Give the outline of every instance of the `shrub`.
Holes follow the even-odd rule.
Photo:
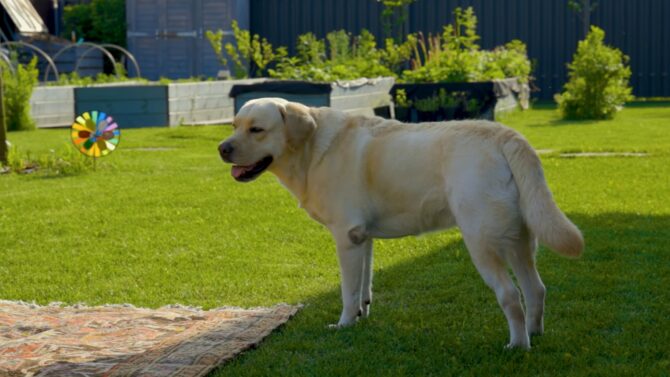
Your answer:
[[[607,46],[603,43],[605,35],[604,31],[594,25],[584,41],[580,41],[572,63],[568,64],[569,74],[569,81],[565,84],[563,93],[556,96],[556,100],[563,117],[567,119],[611,119],[627,101],[633,100],[629,83],[631,72],[627,64],[629,59],[620,50]]]
[[[233,32],[236,44],[227,43],[223,46],[223,30],[218,30],[217,32],[207,31],[206,36],[216,55],[221,65],[227,68],[228,62],[222,51],[224,51],[234,64],[233,69],[233,74],[235,78],[243,78],[256,76],[259,77],[265,74],[270,64],[283,58],[287,55],[287,51],[285,47],[280,47],[275,50],[272,45],[266,38],[262,38],[257,34],[252,35],[249,31],[240,28],[236,20],[233,20],[232,25]]]
[[[12,53],[11,64],[15,67],[13,72],[9,64],[3,61],[0,61],[4,87],[3,100],[4,101],[7,130],[11,131],[22,130],[33,130],[35,127],[35,122],[30,115],[30,101],[34,87],[37,85],[38,79],[37,58],[33,57],[31,61],[25,65],[18,63],[16,54]]]
[[[501,79],[514,77],[518,78],[522,82],[528,82],[531,71],[531,64],[527,55],[526,45],[519,40],[514,40],[502,46],[497,47],[491,51],[481,51],[480,60],[482,64],[481,80]]]

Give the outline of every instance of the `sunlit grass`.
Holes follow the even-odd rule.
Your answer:
[[[250,184],[236,184],[216,154],[216,145],[231,131],[226,127],[124,130],[118,151],[99,161],[98,169],[72,176],[0,175],[0,299],[95,304],[128,302],[139,306],[154,307],[175,303],[206,307],[271,305],[278,302],[307,304],[297,317],[261,345],[214,373],[218,376],[271,375],[668,375],[670,327],[670,208],[670,107],[630,107],[609,122],[561,122],[551,107],[506,116],[502,121],[524,133],[536,148],[550,150],[543,158],[547,178],[559,205],[584,232],[587,248],[582,260],[565,260],[542,247],[537,265],[548,289],[545,336],[534,338],[531,352],[504,351],[508,328],[493,295],[477,275],[457,230],[375,243],[375,293],[371,318],[351,328],[333,332],[324,326],[337,320],[340,308],[338,268],[332,240],[326,230],[308,218],[293,199],[269,174]],[[8,133],[10,141],[20,149],[39,155],[69,142],[67,130]],[[562,151],[646,151],[648,157],[560,157]]]

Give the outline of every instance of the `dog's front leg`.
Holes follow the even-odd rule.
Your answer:
[[[368,253],[371,253],[372,240],[366,236],[362,239],[352,239],[349,234],[335,234],[336,243],[341,275],[341,289],[343,308],[337,327],[341,327],[351,325],[355,323],[359,315],[362,314],[363,286],[365,263]]]

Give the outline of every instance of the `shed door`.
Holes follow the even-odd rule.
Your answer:
[[[144,76],[150,79],[157,79],[162,76],[174,79],[201,75],[214,77],[219,67],[211,47],[203,33],[207,30],[225,29],[228,34],[232,19],[240,17],[241,27],[248,25],[248,14],[244,14],[248,7],[242,6],[245,2],[238,0],[195,0],[191,1],[177,0],[128,0],[127,4],[128,38],[128,47],[137,59]]]

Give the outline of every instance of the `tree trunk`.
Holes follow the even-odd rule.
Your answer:
[[[583,27],[584,39],[589,34],[591,22],[590,17],[592,9],[591,6],[591,1],[589,0],[582,0],[582,19]]]

